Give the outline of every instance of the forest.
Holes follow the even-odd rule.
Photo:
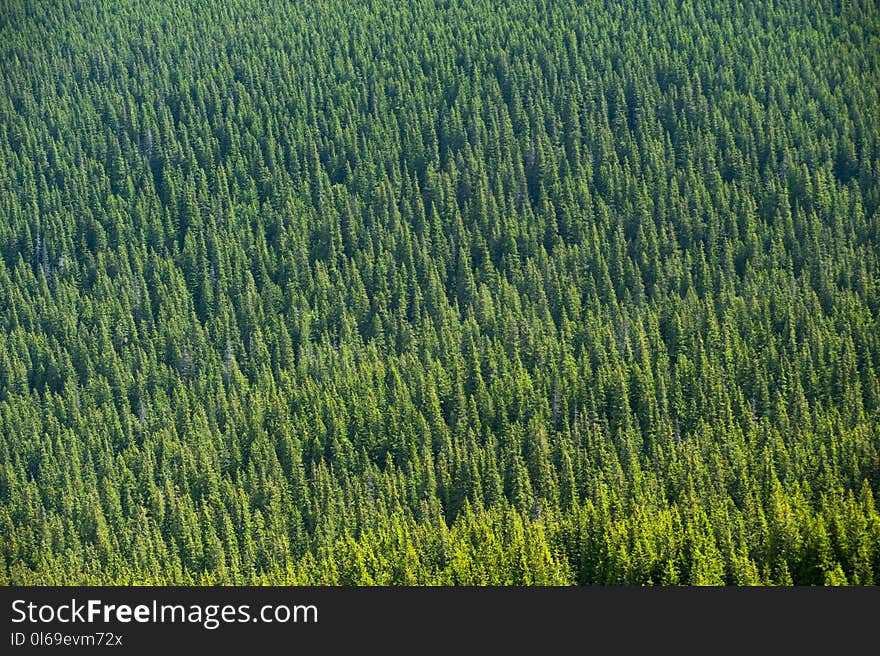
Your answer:
[[[162,0],[3,0],[0,10],[0,585],[876,585],[880,583],[880,9],[875,0]]]

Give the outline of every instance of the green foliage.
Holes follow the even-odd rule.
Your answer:
[[[120,2],[10,0],[0,19],[0,584],[845,584],[880,583],[880,59],[880,14],[871,0],[606,2],[452,0]]]

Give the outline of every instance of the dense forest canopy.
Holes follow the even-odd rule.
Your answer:
[[[3,0],[0,23],[0,583],[557,584],[880,584],[880,10],[874,0],[642,0],[635,2],[536,0],[117,0]]]

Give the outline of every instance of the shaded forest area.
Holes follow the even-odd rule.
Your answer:
[[[564,2],[555,0],[259,0],[167,1],[5,0],[0,21],[0,584],[880,584],[880,11],[873,0]]]

